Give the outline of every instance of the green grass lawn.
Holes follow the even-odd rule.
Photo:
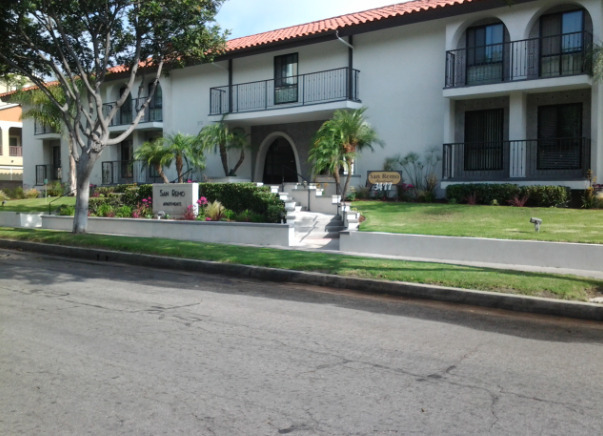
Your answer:
[[[361,213],[365,218],[358,228],[362,231],[453,236],[464,236],[494,238],[536,240],[566,242],[603,243],[603,209],[586,210],[555,208],[524,208],[500,206],[480,206],[448,204],[399,203],[374,201],[357,201],[352,204],[353,208]],[[536,233],[533,225],[528,221],[532,217],[537,217],[543,220],[540,232]]]
[[[65,232],[43,230],[0,228],[0,238],[32,241],[53,244],[101,248],[129,252],[161,255],[222,262],[334,274],[344,276],[411,282],[506,293],[584,301],[596,296],[603,296],[603,280],[590,279],[567,276],[500,270],[488,268],[361,257],[302,251],[202,243],[155,238],[140,238],[85,234],[77,235]]]
[[[0,211],[6,211],[30,213],[41,212],[48,212],[49,203],[54,211],[61,205],[64,204],[74,206],[75,204],[75,197],[48,197],[46,198],[23,199],[19,200],[7,200],[4,206],[0,207]]]

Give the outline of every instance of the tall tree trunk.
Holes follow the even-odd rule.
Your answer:
[[[176,158],[176,168],[178,176],[178,183],[183,183],[183,176],[182,172],[183,168],[183,160],[181,155],[178,155]]]
[[[75,212],[73,224],[73,234],[86,233],[88,218],[89,192],[90,178],[95,161],[99,158],[99,153],[82,153],[77,165],[77,186]]]
[[[352,170],[353,160],[351,159],[347,159],[345,160],[347,169],[347,173],[341,195],[341,202],[345,201],[347,190],[349,186],[350,180],[351,182]]]
[[[226,178],[229,176],[228,161],[226,146],[222,144],[220,144],[219,148],[219,152],[224,172]]]
[[[333,174],[336,186],[335,185],[336,191],[336,195],[340,195],[341,189],[341,184],[339,170],[339,166],[337,166],[334,171]]]
[[[162,179],[165,184],[169,184],[170,183],[168,178],[167,177],[164,172],[161,164],[156,164],[155,167],[156,171],[158,174]]]
[[[245,153],[243,148],[241,148],[240,156],[239,159],[234,167],[230,172],[229,170],[229,175],[237,176],[236,175],[236,173],[239,168],[242,164],[245,158]]]
[[[77,190],[76,162],[74,155],[73,144],[72,138],[68,137],[69,147],[69,192],[75,195]]]

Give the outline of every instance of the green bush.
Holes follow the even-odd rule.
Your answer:
[[[102,207],[110,206],[114,210],[124,205],[121,202],[121,197],[115,197],[97,197],[89,199],[89,212],[94,215],[99,216],[105,216],[98,210]],[[100,211],[105,210],[104,208]]]
[[[241,212],[240,212],[235,215],[235,220],[238,222],[250,222],[259,223],[264,222],[264,216],[255,212],[251,211],[247,209]]]
[[[501,205],[507,205],[515,197],[520,195],[520,190],[519,186],[512,184],[489,184],[481,183],[479,184],[461,184],[449,185],[446,189],[446,196],[449,202],[454,201],[457,203],[466,203],[468,199],[475,195],[476,204],[483,204],[490,205],[495,199]]]
[[[26,199],[30,199],[37,198],[39,197],[40,193],[36,188],[31,188],[24,192],[24,195]]]
[[[9,197],[4,191],[0,190],[0,201],[4,201],[9,200]]]
[[[63,195],[64,191],[64,187],[61,182],[57,180],[58,181],[54,181],[48,185],[47,190],[47,194],[50,196],[57,197]]]
[[[115,210],[115,216],[121,218],[128,218],[132,217],[132,213],[133,209],[132,207],[127,205],[123,205]]]
[[[535,185],[533,186],[525,186],[521,187],[521,195],[529,197],[528,198],[527,206],[543,207],[566,207],[570,197],[570,188],[562,186],[540,185]]]
[[[65,205],[64,204],[60,206],[58,211],[59,215],[64,216],[74,216],[75,212],[75,206]]]
[[[23,188],[20,186],[18,186],[14,188],[7,188],[5,192],[8,197],[12,199],[24,199],[25,197]]]
[[[281,222],[281,213],[285,214],[284,203],[277,194],[271,193],[268,186],[259,187],[252,183],[215,184],[213,183],[203,183],[199,185],[199,196],[205,196],[210,203],[218,199],[226,208],[231,210],[236,214],[248,210],[265,217],[264,222],[268,222],[277,223]]]
[[[515,198],[528,197],[527,206],[538,207],[566,207],[570,194],[569,188],[561,186],[544,185],[524,186],[520,186],[512,184],[489,184],[481,183],[479,184],[459,184],[449,185],[446,189],[446,196],[449,202],[454,203],[466,203],[475,201],[476,204],[482,204],[489,205],[495,202],[501,205],[509,205]]]
[[[106,204],[102,204],[98,207],[96,215],[100,217],[114,217],[115,215],[115,210],[113,206],[105,203]]]

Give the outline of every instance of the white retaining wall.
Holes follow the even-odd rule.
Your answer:
[[[18,227],[33,228],[42,226],[42,221],[41,219],[42,213],[31,213],[9,212],[0,212],[0,226],[9,227]]]
[[[247,223],[229,222],[218,222],[162,220],[88,217],[87,233],[142,237],[154,237],[201,242],[224,243],[284,246],[289,246],[294,237],[294,226],[287,224]],[[42,215],[42,227],[47,229],[71,231],[74,217]]]
[[[340,251],[364,254],[372,254],[434,260],[500,264],[573,269],[599,272],[603,271],[603,245],[595,244],[564,243],[537,241],[491,239],[485,238],[456,237],[382,233],[378,232],[362,232],[351,230],[340,233]]]

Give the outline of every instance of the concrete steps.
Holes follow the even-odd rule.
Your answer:
[[[279,197],[285,204],[286,215],[287,223],[294,225],[295,239],[294,245],[317,248],[334,249],[338,247],[339,232],[345,229],[345,224],[340,218],[330,214],[311,212],[303,210],[301,206],[292,199],[290,193],[286,192],[278,192]],[[355,215],[351,217],[354,219]]]

